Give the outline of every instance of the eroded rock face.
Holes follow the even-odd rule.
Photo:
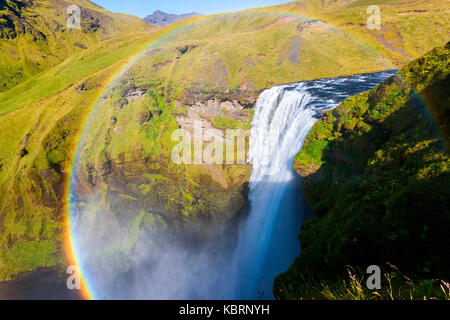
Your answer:
[[[180,128],[192,131],[193,127],[195,121],[202,121],[202,127],[205,129],[210,129],[214,128],[211,119],[218,117],[228,117],[235,120],[247,122],[251,121],[249,114],[245,112],[245,107],[240,104],[237,100],[231,101],[222,101],[214,99],[215,100],[208,100],[204,102],[198,102],[193,105],[187,106],[187,111],[176,117],[177,123],[180,127]],[[181,107],[181,103],[177,106]]]
[[[86,212],[92,203],[99,206],[102,212],[109,212],[116,225],[126,228],[134,224],[144,211],[148,215],[157,215],[159,220],[164,221],[164,225],[174,237],[197,239],[215,237],[227,225],[241,213],[247,202],[246,184],[249,180],[251,168],[248,164],[239,165],[213,164],[174,164],[172,157],[172,149],[178,142],[170,141],[173,131],[181,128],[193,132],[194,121],[201,121],[202,130],[215,129],[217,118],[223,118],[233,123],[236,121],[243,125],[251,122],[251,114],[248,109],[253,101],[253,93],[237,94],[192,94],[192,104],[184,104],[182,99],[175,101],[161,91],[148,86],[136,87],[132,84],[127,83],[116,88],[116,97],[105,95],[103,102],[107,111],[105,117],[97,121],[105,123],[92,132],[94,139],[86,144],[86,162],[82,161],[78,168],[77,195],[78,211]],[[126,106],[118,108],[122,100],[126,100]],[[226,128],[218,128],[225,133]],[[204,143],[203,148],[207,147],[209,143]]]
[[[28,0],[20,0],[13,3],[10,2],[0,3],[0,10],[5,11],[0,14],[0,39],[12,39],[16,38],[20,34],[29,34],[33,35],[37,39],[45,40],[45,36],[40,32],[31,26],[23,17],[23,11],[32,5],[32,1]]]
[[[215,101],[219,103],[228,101],[236,105],[238,104],[244,108],[252,108],[256,102],[258,97],[262,90],[252,90],[250,84],[245,84],[244,82],[241,86],[239,91],[233,92],[228,91],[220,92],[207,92],[192,90],[188,89],[184,91],[183,96],[181,102],[186,105],[191,105],[200,104],[207,105],[209,101]]]

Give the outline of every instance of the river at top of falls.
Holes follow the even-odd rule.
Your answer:
[[[305,212],[299,180],[293,169],[294,158],[301,149],[307,135],[318,120],[322,112],[335,107],[346,98],[371,89],[395,72],[389,71],[377,73],[330,79],[326,79],[276,86],[266,90],[261,94],[256,104],[250,139],[249,159],[253,166],[250,182],[250,196],[251,209],[248,219],[240,228],[238,244],[232,261],[233,279],[231,286],[232,297],[236,299],[273,299],[272,288],[274,279],[277,275],[286,271],[301,251],[298,236]]]

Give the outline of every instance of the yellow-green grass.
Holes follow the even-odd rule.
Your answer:
[[[34,75],[60,63],[70,56],[91,47],[100,41],[127,35],[133,33],[145,32],[154,27],[136,17],[110,12],[85,0],[77,0],[65,2],[53,0],[42,0],[27,2],[7,0],[4,9],[0,11],[0,21],[14,20],[14,26],[3,31],[8,34],[2,38],[0,33],[0,92],[11,88]],[[75,29],[69,30],[67,26],[67,9],[72,3],[79,6],[82,12],[81,29]],[[22,31],[23,23],[19,21],[26,21],[25,33]],[[16,36],[10,35],[12,31]]]
[[[1,139],[0,158],[1,167],[0,172],[0,262],[0,279],[7,279],[19,273],[50,264],[63,261],[62,237],[65,218],[59,204],[63,203],[62,195],[54,193],[52,185],[58,182],[57,174],[53,174],[53,178],[44,179],[42,170],[51,170],[48,156],[49,144],[61,144],[61,148],[64,152],[62,164],[65,170],[70,163],[75,142],[84,121],[105,87],[134,54],[141,52],[152,40],[155,34],[142,34],[126,39],[120,38],[103,42],[96,47],[70,58],[62,64],[27,81],[8,92],[3,93],[1,97],[8,97],[2,106],[10,112],[0,116]],[[41,254],[31,255],[23,255],[23,259],[16,253],[34,247],[26,246],[30,242],[42,243]],[[52,227],[53,232],[47,232],[47,227],[43,227],[42,232],[31,232],[27,225],[33,228],[40,225]],[[82,83],[87,84],[90,90],[82,91],[77,89]],[[44,193],[48,193],[50,201],[44,201]],[[22,158],[21,149],[26,149],[28,153]],[[23,139],[30,134],[26,147]],[[34,263],[29,262],[35,258]]]
[[[444,44],[449,38],[450,25],[447,18],[450,6],[449,1],[415,1],[411,2],[383,1],[375,1],[371,4],[379,4],[382,12],[382,30],[369,30],[366,26],[368,15],[366,6],[361,3],[354,6],[338,6],[331,10],[317,10],[305,9],[295,3],[279,6],[200,18],[181,23],[189,25],[187,29],[171,36],[159,49],[148,56],[148,66],[162,81],[171,81],[182,87],[192,87],[205,90],[236,90],[243,84],[258,90],[274,84],[384,70],[397,68],[420,56],[434,47]],[[311,19],[317,19],[323,22],[304,27],[302,31],[297,30],[300,24]],[[186,53],[182,54],[176,48],[192,46]],[[290,59],[292,51],[299,52]]]
[[[31,104],[36,101],[47,98],[66,89],[77,81],[112,65],[116,62],[136,52],[136,45],[140,45],[140,41],[145,40],[145,34],[132,37],[128,37],[105,41],[97,44],[86,52],[79,52],[57,66],[26,81],[6,92],[0,94],[0,115],[7,113]],[[86,85],[99,86],[94,82]],[[142,43],[140,48],[143,48]]]

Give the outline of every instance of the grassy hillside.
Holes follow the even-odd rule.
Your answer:
[[[2,147],[0,151],[0,244],[0,273],[2,278],[40,266],[53,265],[56,259],[63,259],[62,235],[64,216],[62,216],[63,194],[66,176],[60,169],[52,168],[47,156],[48,140],[54,138],[53,144],[64,150],[64,164],[69,164],[76,139],[89,111],[112,76],[120,70],[132,54],[141,51],[149,40],[148,34],[123,39],[109,40],[73,57],[61,65],[27,81],[24,85],[31,82],[44,84],[31,87],[24,96],[11,95],[15,98],[19,98],[17,104],[6,104],[13,107],[23,107],[0,117],[0,126],[2,130]],[[76,70],[80,73],[64,73],[68,69]]]
[[[104,203],[121,196],[125,199],[122,203],[140,214],[140,208],[164,211],[179,220],[213,222],[220,226],[230,217],[223,213],[236,211],[243,203],[243,184],[248,178],[248,167],[229,168],[220,166],[185,168],[176,168],[166,164],[169,150],[168,133],[179,125],[178,121],[199,116],[221,130],[230,127],[248,128],[252,111],[247,109],[253,105],[260,89],[280,83],[391,69],[406,63],[448,40],[448,1],[379,1],[383,11],[383,30],[370,32],[365,26],[367,2],[361,1],[346,1],[330,2],[314,1],[289,3],[285,5],[228,14],[194,18],[160,29],[149,26],[136,18],[109,12],[87,1],[70,1],[82,7],[82,30],[67,30],[65,26],[67,2],[54,0],[6,1],[0,4],[0,129],[0,280],[14,278],[17,274],[40,267],[63,264],[62,233],[64,222],[63,198],[67,180],[67,170],[73,159],[73,150],[86,116],[102,95],[106,112],[100,114],[89,138],[95,144],[91,155],[82,164],[85,191],[104,194]],[[111,92],[104,93],[105,86],[132,56],[163,35],[163,40],[154,44],[136,64],[128,80],[124,77]],[[238,111],[234,118],[223,110],[231,106]],[[203,105],[201,112],[194,113],[191,107],[199,103]],[[95,176],[98,181],[95,187],[90,182]],[[212,107],[218,112],[209,114]],[[100,175],[104,169],[109,175]]]
[[[59,59],[41,65],[42,70],[36,69],[25,77],[15,78],[18,85],[0,94],[0,126],[1,130],[0,169],[0,279],[7,279],[21,272],[32,270],[39,266],[50,266],[64,264],[63,238],[64,218],[62,209],[66,177],[63,171],[52,168],[47,158],[48,138],[57,136],[56,141],[64,151],[64,161],[69,164],[74,142],[90,109],[111,79],[135,53],[141,52],[156,35],[147,25],[134,17],[109,13],[87,1],[78,1],[83,11],[96,16],[101,27],[93,32],[84,25],[82,30],[72,30],[79,35],[70,36],[68,30],[51,33],[39,47],[34,47],[35,41],[29,39],[30,35],[18,33],[14,36],[0,41],[0,45],[21,48],[25,45],[31,45],[24,53],[23,58],[16,58],[17,63],[5,63],[5,73],[11,75],[9,68],[27,64],[28,59],[45,52],[55,55]],[[35,1],[32,5],[19,8],[26,11],[21,17],[27,21],[29,12],[43,11],[54,15],[70,4],[63,2],[43,2]],[[73,42],[84,40],[85,48],[74,46]],[[30,26],[38,28],[42,25],[31,20]],[[57,27],[56,22],[47,21],[46,26]],[[8,52],[2,49],[1,53],[6,56]],[[10,54],[7,59],[14,57]]]
[[[0,3],[0,92],[7,90],[36,74],[60,63],[70,56],[83,51],[101,41],[117,37],[124,36],[133,32],[143,32],[153,27],[138,18],[125,15],[112,13],[86,0],[67,1],[57,0],[20,0],[16,1],[6,0]],[[74,29],[70,30],[67,26],[67,8],[73,4],[78,5],[81,9],[81,30]]]
[[[381,267],[386,276],[383,282],[383,290],[372,292],[362,288],[361,294],[370,299],[387,298],[394,292],[395,298],[445,297],[440,280],[450,280],[449,266],[448,227],[450,220],[450,182],[449,131],[450,101],[448,95],[449,84],[450,42],[446,46],[437,48],[403,68],[399,73],[371,91],[348,99],[334,110],[325,112],[322,119],[314,126],[295,162],[295,169],[305,178],[304,193],[313,210],[321,217],[309,221],[303,226],[301,234],[302,252],[288,272],[278,277],[275,285],[274,294],[280,298],[357,298],[356,289],[351,287],[363,278],[367,267],[374,264]],[[347,277],[348,265],[351,269],[353,279]],[[391,293],[386,289],[392,284]]]
[[[151,52],[148,58],[148,67],[161,81],[171,81],[180,86],[199,91],[231,91],[261,89],[275,84],[398,68],[438,46],[448,42],[450,28],[448,20],[450,5],[449,1],[373,1],[369,4],[379,4],[382,12],[382,30],[370,30],[366,27],[368,2],[360,1],[333,1],[331,5],[322,5],[323,1],[298,1],[283,5],[234,13],[192,19],[189,23],[179,23],[180,31],[175,33],[158,49]]]

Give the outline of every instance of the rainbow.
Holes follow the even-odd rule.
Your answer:
[[[88,273],[85,268],[81,260],[80,247],[77,245],[76,236],[73,230],[75,214],[75,203],[74,203],[76,188],[76,173],[79,162],[83,144],[87,136],[90,127],[101,104],[101,98],[114,87],[124,74],[144,56],[146,52],[157,47],[162,44],[171,37],[196,26],[206,21],[212,16],[207,17],[195,17],[185,21],[168,26],[159,30],[153,35],[155,36],[141,52],[132,56],[128,62],[117,72],[110,77],[105,88],[99,96],[92,108],[86,116],[80,132],[75,139],[76,142],[71,165],[66,169],[67,175],[66,188],[64,197],[66,214],[65,231],[65,248],[67,259],[70,265],[74,265],[78,266],[81,273],[81,294],[83,299],[90,300],[94,300],[99,299],[100,295],[96,292]],[[293,17],[299,19],[310,20],[315,19],[290,11],[276,10],[274,6],[268,8],[264,8],[260,11],[250,10],[244,11],[245,14],[277,14],[280,18]],[[356,43],[365,47],[372,53],[377,52],[373,48],[349,35],[348,39],[350,39]],[[328,27],[341,32],[348,33],[328,23]],[[225,17],[231,14],[219,14],[211,17],[215,18]]]

